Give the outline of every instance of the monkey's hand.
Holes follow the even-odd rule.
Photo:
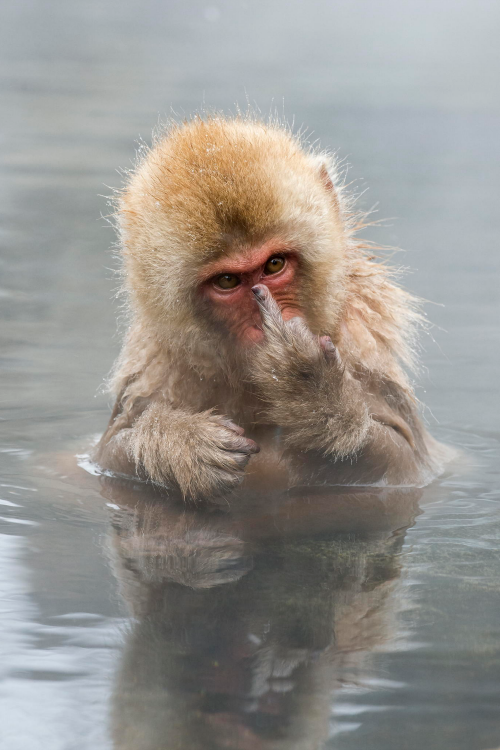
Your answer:
[[[363,447],[368,435],[371,421],[360,384],[346,370],[335,346],[328,336],[316,336],[310,331],[302,318],[297,317],[284,322],[279,308],[265,285],[258,285],[252,288],[260,308],[265,339],[258,351],[253,367],[253,378],[266,404],[266,415],[275,423],[285,428],[285,441],[287,445],[305,450],[312,449],[342,457],[352,455]]]
[[[150,404],[129,428],[121,430],[108,442],[107,458],[104,462],[113,470],[113,453],[119,457],[120,448],[138,476],[168,487],[177,486],[185,498],[198,499],[223,494],[232,490],[242,481],[245,468],[251,456],[259,451],[257,444],[243,435],[244,430],[223,416],[217,415],[209,411],[195,414],[172,408],[164,402],[156,401]]]

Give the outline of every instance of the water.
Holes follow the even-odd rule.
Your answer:
[[[440,750],[489,750],[500,746],[499,400],[498,395],[499,331],[497,193],[499,160],[499,5],[493,1],[433,2],[253,2],[71,2],[26,0],[4,4],[0,12],[2,112],[1,240],[2,382],[0,409],[0,531],[2,749],[11,750],[159,750],[165,748]],[[366,208],[378,200],[381,215],[398,217],[371,237],[409,250],[400,261],[415,270],[405,281],[413,291],[442,306],[427,306],[435,327],[425,341],[420,395],[432,433],[464,449],[462,464],[425,490],[275,496],[272,492],[251,504],[202,513],[163,503],[140,488],[77,473],[74,458],[107,423],[109,405],[98,389],[117,352],[110,230],[99,216],[107,211],[102,195],[121,182],[114,169],[129,166],[137,136],[147,138],[159,114],[190,112],[204,103],[225,108],[248,97],[266,112],[272,105],[314,128],[316,137],[349,158]]]

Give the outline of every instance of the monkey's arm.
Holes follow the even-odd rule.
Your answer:
[[[261,311],[265,340],[254,362],[254,379],[265,402],[266,415],[274,423],[284,428],[284,440],[287,447],[301,451],[313,451],[339,459],[362,459],[372,482],[384,478],[390,484],[413,483],[419,481],[422,471],[421,458],[426,451],[422,443],[423,430],[416,417],[407,421],[380,393],[368,393],[362,383],[347,370],[329,336],[314,337],[301,317],[284,322],[278,307],[265,287],[261,285],[255,289]]]
[[[243,436],[243,430],[225,417],[209,412],[195,413],[173,408],[163,400],[157,399],[127,410],[122,409],[118,400],[110,424],[97,449],[96,460],[103,468],[123,474],[131,474],[167,487],[177,487],[185,497],[196,498],[219,494],[231,490],[242,481],[245,468],[252,454],[259,451],[257,444]]]

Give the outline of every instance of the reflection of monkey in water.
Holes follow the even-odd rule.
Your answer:
[[[187,498],[211,496],[232,490],[243,480],[246,464],[252,458],[249,480],[268,468],[286,473],[286,455],[309,453],[329,459],[331,481],[421,485],[438,472],[445,454],[424,429],[418,417],[411,385],[401,366],[411,363],[415,300],[394,283],[386,266],[376,262],[354,235],[360,224],[343,189],[332,158],[306,150],[286,129],[241,118],[231,120],[215,117],[173,127],[144,157],[117,202],[126,288],[130,302],[131,326],[112,383],[117,400],[112,418],[95,456],[104,468],[149,479],[160,485],[179,488]],[[295,461],[287,484],[297,484]]]
[[[165,503],[165,498],[144,498],[144,488],[106,479],[105,494],[120,506],[113,519],[115,570],[135,620],[126,643],[114,697],[113,734],[115,750],[317,750],[327,736],[334,690],[362,670],[363,654],[382,644],[390,634],[392,588],[399,575],[398,555],[405,535],[401,527],[411,524],[416,512],[417,490],[394,490],[348,493],[348,499],[330,492],[302,497],[268,497],[230,513],[215,512],[197,513]],[[360,526],[360,516],[370,519]],[[355,508],[349,519],[346,508]]]

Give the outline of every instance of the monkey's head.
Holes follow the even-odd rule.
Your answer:
[[[246,348],[261,339],[260,315],[252,289],[257,283],[266,285],[280,306],[284,318],[302,315],[314,333],[333,333],[342,303],[349,233],[340,206],[333,161],[304,149],[298,139],[281,127],[240,118],[230,120],[214,117],[174,126],[147,152],[122,194],[119,205],[120,227],[128,290],[134,314],[144,320],[157,337],[166,341],[201,336],[212,342],[223,341]]]

